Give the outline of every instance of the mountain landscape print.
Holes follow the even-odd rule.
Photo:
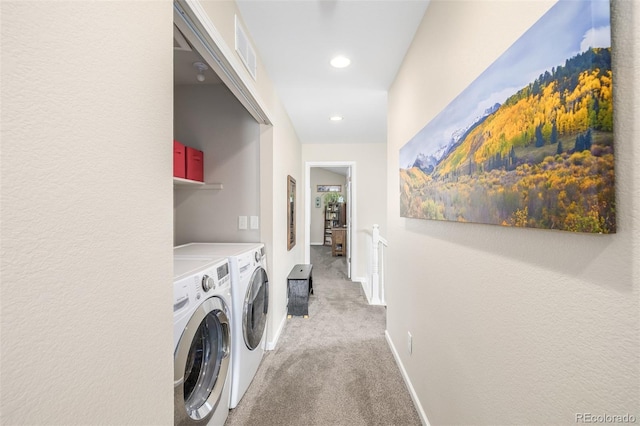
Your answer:
[[[609,0],[560,0],[499,58],[441,112],[400,149],[400,212],[403,217],[594,233],[616,233],[610,14]]]

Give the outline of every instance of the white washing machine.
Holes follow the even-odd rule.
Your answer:
[[[174,247],[174,256],[180,258],[218,256],[227,256],[231,267],[232,289],[232,329],[234,338],[232,340],[232,382],[229,408],[235,408],[245,393],[257,371],[265,351],[266,343],[269,286],[266,265],[266,255],[263,243],[193,243]]]
[[[230,264],[226,257],[211,257],[206,259],[198,258],[174,259],[174,425],[198,425],[223,426],[229,411],[229,399],[231,384],[231,331],[232,309]]]

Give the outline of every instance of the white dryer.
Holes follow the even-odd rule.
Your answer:
[[[223,426],[229,411],[229,399],[231,384],[231,327],[232,311],[230,265],[226,257],[211,257],[206,259],[198,258],[174,259],[174,425],[198,425]]]
[[[266,345],[269,285],[266,264],[265,248],[263,243],[193,243],[174,247],[174,256],[186,258],[197,256],[204,258],[211,256],[227,256],[231,265],[233,315],[232,322],[233,337],[232,344],[232,382],[230,404],[230,408],[235,408],[245,393],[257,371],[265,351]]]

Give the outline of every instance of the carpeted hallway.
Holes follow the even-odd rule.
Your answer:
[[[309,318],[295,317],[288,319],[276,349],[266,353],[259,370],[250,387],[237,407],[231,411],[225,426],[244,425],[266,426],[341,425],[421,425],[420,421],[385,338],[385,307],[368,305],[360,284],[349,281],[346,276],[346,260],[341,257],[331,257],[330,247],[312,246],[311,254],[314,294],[310,296]]]

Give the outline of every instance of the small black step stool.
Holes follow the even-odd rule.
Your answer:
[[[309,294],[313,294],[312,273],[313,264],[298,264],[293,267],[287,279],[288,309],[288,318],[290,318],[294,315],[308,318],[308,308]]]

